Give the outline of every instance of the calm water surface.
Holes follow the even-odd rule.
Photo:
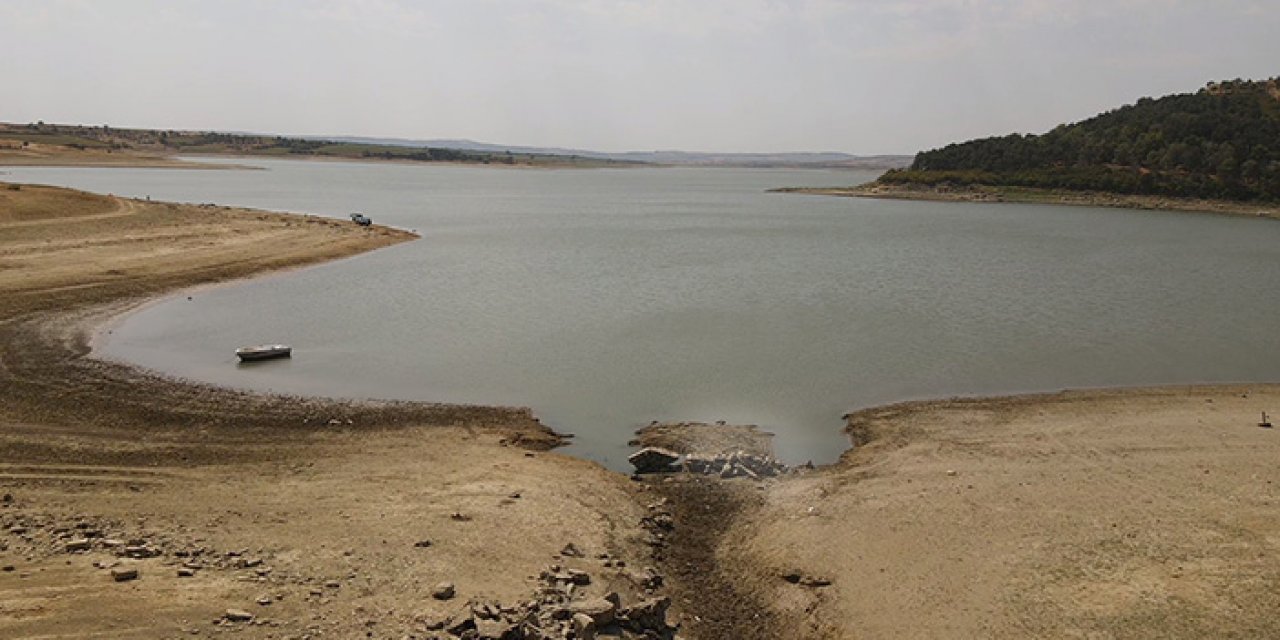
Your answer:
[[[383,223],[419,230],[423,240],[298,272],[173,297],[130,317],[106,339],[101,353],[174,375],[238,387],[303,394],[529,405],[548,425],[578,435],[571,451],[620,467],[633,429],[656,419],[754,422],[778,433],[779,452],[790,461],[830,461],[846,448],[840,415],[851,409],[904,399],[1120,385],[1280,380],[1280,222],[1253,219],[1073,207],[878,201],[766,194],[773,186],[851,184],[874,177],[866,173],[715,169],[532,170],[255,160],[264,171],[215,171],[13,168],[5,178],[158,199],[242,205],[341,216],[358,209]],[[242,344],[281,341],[295,346],[293,360],[237,367],[232,351]]]

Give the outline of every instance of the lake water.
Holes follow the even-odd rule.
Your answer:
[[[831,461],[846,448],[841,415],[851,409],[907,399],[1121,385],[1280,380],[1280,224],[1270,220],[1075,207],[885,201],[768,194],[774,186],[853,184],[874,174],[827,171],[708,169],[532,170],[252,159],[263,171],[9,168],[5,180],[47,183],[155,199],[240,205],[339,216],[362,210],[377,222],[419,230],[424,239],[319,267],[171,298],[129,317],[105,342],[100,353],[174,375],[237,387],[301,394],[526,405],[553,428],[577,434],[570,451],[621,468],[632,431],[654,419],[756,423],[778,434],[778,452],[789,461]],[[242,344],[280,341],[295,346],[293,360],[238,367],[232,352]]]

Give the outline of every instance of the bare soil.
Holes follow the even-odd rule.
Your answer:
[[[219,207],[152,203],[38,186],[0,184],[0,585],[0,637],[170,637],[231,632],[250,637],[427,637],[425,629],[475,598],[511,602],[530,595],[539,573],[553,563],[590,572],[593,591],[619,590],[628,601],[638,589],[627,567],[643,567],[650,557],[640,525],[646,489],[592,463],[542,451],[561,442],[526,409],[418,403],[364,403],[261,395],[172,380],[89,357],[88,335],[102,320],[166,291],[351,255],[415,238],[407,232],[319,218]],[[455,583],[457,595],[449,601],[429,596],[441,580]],[[257,616],[250,624],[223,621],[227,609],[243,609]],[[155,550],[155,557],[117,557],[129,544]],[[138,570],[138,578],[117,583],[110,572],[126,567]],[[581,558],[557,555],[569,541],[585,553]]]
[[[1280,638],[1280,431],[1258,426],[1262,412],[1280,412],[1280,385],[1254,385],[1071,392],[1038,396],[917,402],[858,411],[847,416],[853,448],[831,467],[761,481],[669,474],[638,481],[547,450],[561,440],[524,409],[417,403],[365,403],[257,395],[167,379],[89,357],[88,334],[104,319],[178,288],[333,259],[413,239],[403,231],[259,211],[149,203],[49,188],[0,184],[0,637],[433,637],[430,628],[474,599],[509,601],[527,597],[551,563],[591,573],[590,593],[618,590],[628,602],[641,594],[655,562],[687,638]],[[753,429],[687,423],[655,426],[640,439],[681,449],[766,447],[768,435]],[[458,594],[448,601],[430,597],[438,581],[453,581]],[[253,622],[226,622],[228,608],[252,613]],[[111,571],[137,569],[137,578],[117,582]]]
[[[1072,392],[1042,396],[923,402],[870,409],[849,415],[849,428],[861,443],[834,466],[771,485],[760,508],[743,512],[717,548],[717,563],[740,568],[735,583],[774,607],[780,621],[802,638],[1131,638],[1280,637],[1280,581],[1280,430],[1258,427],[1262,412],[1280,408],[1280,386],[1246,386]],[[780,577],[796,573],[832,581],[829,586],[805,586]]]

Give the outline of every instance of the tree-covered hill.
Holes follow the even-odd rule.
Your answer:
[[[975,140],[919,153],[909,169],[887,172],[879,181],[888,184],[963,185],[979,184],[1226,199],[1280,201],[1280,78],[1256,82],[1239,80],[1209,84],[1196,93],[1145,99],[1077,123],[1062,125],[1042,135],[1012,135]]]

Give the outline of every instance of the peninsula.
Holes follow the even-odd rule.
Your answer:
[[[1015,134],[969,141],[918,153],[909,168],[890,170],[871,183],[851,187],[778,189],[783,192],[930,200],[1029,202],[1205,211],[1280,217],[1280,87],[1276,78],[1263,81],[1236,80],[1211,83],[1195,93],[1146,98],[1077,123],[1061,125],[1042,135]]]

